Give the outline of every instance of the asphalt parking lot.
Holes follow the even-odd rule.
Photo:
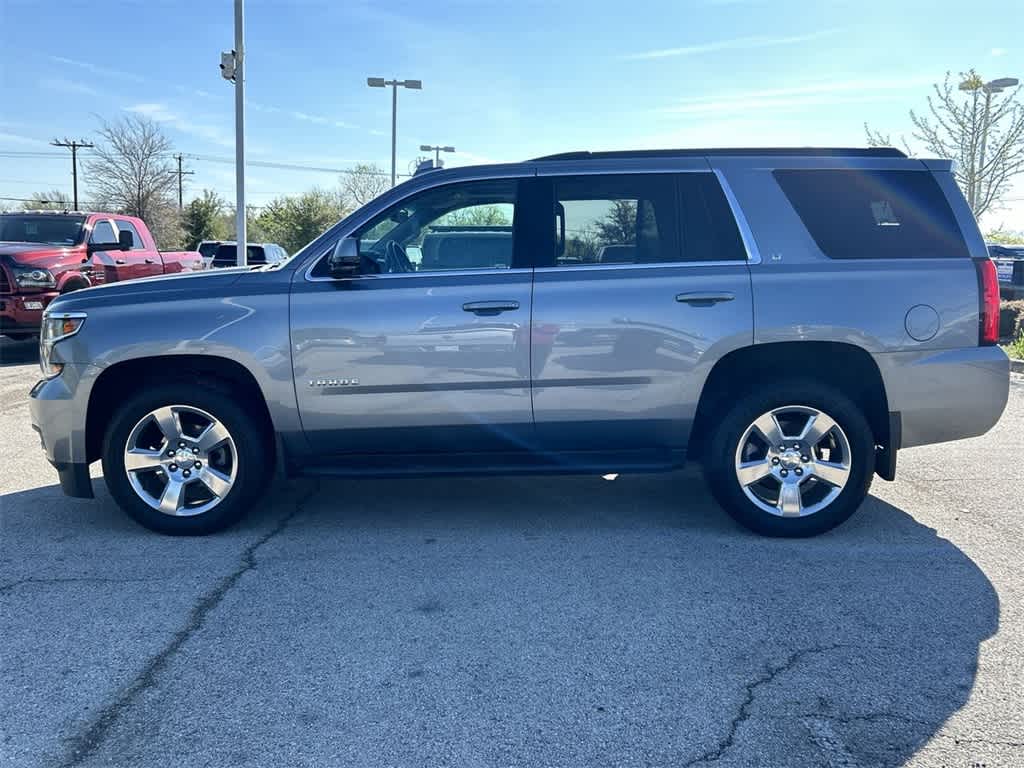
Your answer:
[[[0,766],[877,766],[1024,766],[1024,471],[1024,379],[1014,377],[1009,408],[997,428],[982,438],[901,453],[896,483],[876,482],[871,498],[849,523],[824,536],[804,541],[768,541],[742,531],[714,506],[695,470],[664,476],[394,480],[296,482],[277,487],[239,528],[205,539],[167,539],[140,529],[117,510],[100,482],[95,501],[65,499],[29,425],[26,393],[37,377],[34,346],[0,343]]]

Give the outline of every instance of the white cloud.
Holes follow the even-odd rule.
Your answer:
[[[742,37],[668,49],[659,49],[623,55],[618,58],[625,60],[642,60],[694,55],[727,50],[757,48],[792,45],[817,39],[831,35],[839,31],[835,29],[827,29],[799,35],[776,37],[762,35]]]
[[[191,118],[185,117],[169,108],[166,104],[153,102],[124,106],[124,111],[146,117],[158,123],[164,123],[181,132],[224,147],[234,147],[234,138],[219,126],[200,123]]]
[[[993,57],[1000,57],[1006,55],[1007,49],[999,47],[991,48],[990,55]]]
[[[25,146],[51,149],[49,142],[35,138],[4,132],[0,132],[0,142],[8,142]]]
[[[101,93],[96,89],[84,83],[59,77],[50,77],[40,81],[41,86],[51,90],[69,93],[92,96],[97,96]]]
[[[736,113],[754,110],[761,112],[770,110],[785,111],[828,104],[871,103],[892,97],[883,94],[924,87],[936,81],[935,76],[913,76],[876,79],[825,80],[792,87],[752,90],[684,99],[657,111],[677,115],[702,115]]]
[[[119,78],[139,82],[143,82],[144,78],[136,73],[104,67],[87,62],[81,61],[60,56],[50,56],[49,59],[54,62],[83,69],[96,75]]]

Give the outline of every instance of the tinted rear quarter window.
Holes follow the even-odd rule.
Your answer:
[[[901,170],[779,170],[772,173],[819,248],[827,257],[835,259],[966,258],[969,253],[962,234],[947,200],[932,174],[926,171]]]

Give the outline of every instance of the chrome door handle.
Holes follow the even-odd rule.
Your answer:
[[[467,302],[462,305],[463,310],[469,312],[479,315],[496,315],[502,312],[517,310],[520,306],[519,302],[515,301],[480,301],[476,302]]]
[[[155,259],[147,258],[143,261],[147,264],[154,264],[156,263]]]
[[[685,303],[695,306],[711,306],[720,302],[726,302],[734,300],[735,296],[732,292],[725,291],[717,292],[701,291],[681,293],[676,296],[676,302]]]
[[[115,264],[118,265],[125,265],[128,263],[127,260],[121,259],[115,259]]]

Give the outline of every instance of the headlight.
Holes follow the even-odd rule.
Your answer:
[[[12,267],[14,279],[18,286],[24,288],[56,288],[56,283],[54,276],[47,269],[16,265]]]
[[[43,375],[47,378],[52,378],[60,374],[63,368],[63,364],[50,362],[50,357],[55,344],[60,341],[76,334],[85,322],[86,317],[85,313],[77,312],[57,312],[44,315],[40,331],[40,365]]]

